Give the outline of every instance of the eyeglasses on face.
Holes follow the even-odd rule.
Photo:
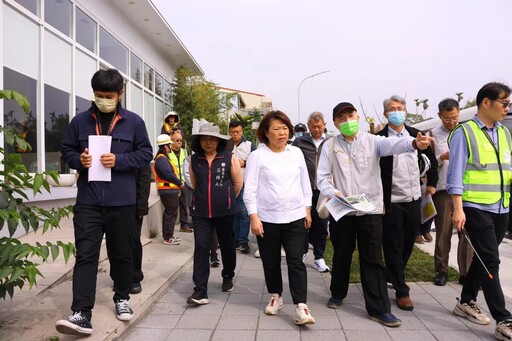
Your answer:
[[[495,100],[498,102],[502,104],[503,108],[509,108],[511,107],[511,103],[510,101],[502,100]]]
[[[455,122],[459,120],[459,116],[456,116],[452,117],[443,117],[440,119],[446,122]]]
[[[176,143],[180,143],[183,141],[181,140],[175,140],[172,142]]]

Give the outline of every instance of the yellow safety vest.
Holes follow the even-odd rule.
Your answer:
[[[165,157],[171,166],[176,176],[178,176],[179,173],[178,173],[176,168],[168,158],[161,154],[156,157],[155,161],[155,165],[153,166],[153,170],[155,177],[155,181],[157,185],[157,189],[160,190],[165,190],[174,189],[179,190],[180,188],[179,186],[170,182],[160,178],[157,173],[155,168],[156,162],[157,159],[161,157]]]
[[[510,169],[511,163],[511,138],[509,130],[503,126],[498,127],[498,143],[499,149],[496,149],[490,138],[484,130],[480,128],[474,120],[460,124],[466,138],[469,155],[463,179],[463,192],[462,197],[463,201],[491,205],[503,199],[503,206],[508,208],[510,199],[510,193],[511,173]]]

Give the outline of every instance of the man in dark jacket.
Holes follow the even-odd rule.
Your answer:
[[[421,217],[420,204],[421,199],[420,174],[418,161],[419,153],[424,153],[430,161],[431,167],[427,174],[427,194],[434,195],[438,178],[437,167],[437,160],[430,146],[424,151],[410,152],[381,158],[380,162],[385,211],[383,218],[383,248],[388,282],[392,283],[396,293],[396,303],[399,308],[405,310],[413,310],[414,306],[409,296],[409,289],[405,280],[405,268],[412,252]],[[390,138],[402,138],[408,136],[417,137],[421,132],[404,124],[406,113],[406,100],[399,96],[393,96],[384,101],[384,115],[388,120],[389,124],[376,134]]]
[[[111,69],[97,71],[92,78],[91,83],[95,97],[95,102],[90,109],[75,116],[72,120],[62,142],[61,150],[64,161],[79,172],[77,197],[74,209],[74,226],[76,253],[76,261],[73,274],[73,300],[71,308],[74,314],[67,320],[57,321],[56,328],[59,332],[67,334],[92,334],[91,320],[95,297],[99,254],[104,233],[106,238],[107,251],[111,265],[115,289],[114,299],[117,318],[124,321],[133,318],[133,312],[129,305],[129,292],[133,281],[132,248],[136,209],[136,170],[148,164],[152,158],[152,149],[144,122],[139,115],[122,108],[120,101],[123,94],[123,78],[117,70]],[[89,154],[89,136],[106,135],[111,136],[110,152],[99,155]],[[98,160],[102,167],[110,170],[111,181],[89,181],[89,172],[94,160]]]
[[[313,267],[321,272],[330,272],[329,268],[325,263],[324,256],[326,245],[326,240],[328,233],[328,219],[321,219],[318,215],[316,208],[320,192],[317,187],[317,170],[319,157],[324,143],[327,139],[324,134],[324,130],[326,126],[323,114],[319,112],[313,112],[308,119],[308,127],[310,134],[305,134],[295,139],[293,145],[301,149],[304,155],[310,179],[311,187],[313,192],[311,212],[312,218],[312,222],[311,227],[308,231],[308,236],[305,247],[305,255],[307,254],[309,242],[313,245],[314,258]]]

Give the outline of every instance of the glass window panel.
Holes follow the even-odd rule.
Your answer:
[[[75,115],[85,111],[89,109],[90,108],[92,104],[90,103],[93,102],[89,99],[84,98],[77,96],[75,98],[76,103],[75,114]]]
[[[70,94],[49,85],[45,83],[44,90],[45,106],[44,115],[45,149],[45,170],[54,170],[60,173],[69,173],[69,168],[65,162],[61,159],[60,146],[69,125]]]
[[[5,66],[22,73],[37,80],[39,76],[39,62],[34,62],[39,60],[40,41],[39,36],[39,26],[16,11],[9,6],[5,5],[3,7],[3,37],[3,62]]]
[[[142,63],[141,59],[136,56],[135,54],[131,53],[131,70],[130,75],[132,79],[140,83],[142,83]]]
[[[171,94],[172,96],[171,89],[171,83],[166,80],[164,80],[164,100],[169,103],[171,103]]]
[[[77,67],[75,68],[76,80],[76,95],[85,98],[92,99],[93,93],[91,86],[91,79],[93,75],[97,70],[97,65],[96,60],[92,58],[88,55],[76,48],[76,63]]]
[[[143,107],[143,103],[142,99],[143,93],[141,88],[132,83],[131,84],[131,106],[130,110],[143,117],[143,112],[144,114]]]
[[[69,0],[44,0],[45,8],[45,21],[54,27],[67,36],[71,36],[72,18],[72,5]]]
[[[27,150],[23,151],[15,148],[5,143],[5,149],[7,154],[17,153],[20,154],[23,163],[30,173],[37,172],[37,81],[23,74],[17,72],[4,66],[4,88],[14,90],[26,96],[31,105],[28,115],[19,107],[15,101],[7,100],[3,100],[4,110],[4,120],[3,125],[8,129],[14,130],[18,135],[26,140],[31,146],[31,150]]]
[[[78,8],[76,8],[76,41],[83,46],[92,52],[96,52],[96,41],[97,23],[93,20],[81,10]]]
[[[111,64],[120,71],[126,74],[127,72],[128,51],[127,48],[111,35],[103,28],[101,26],[100,31],[100,57]]]
[[[44,82],[69,93],[71,93],[71,87],[72,79],[71,75],[72,67],[71,65],[72,61],[72,46],[49,31],[45,31],[45,40],[44,53],[45,59],[44,63],[45,71],[45,78]]]
[[[153,90],[153,69],[146,64],[144,64],[144,86],[150,90]]]
[[[160,74],[156,72],[155,75],[155,93],[159,96],[163,96],[163,78]]]
[[[16,0],[17,4],[18,3],[27,9],[34,14],[38,16],[39,14],[39,0]]]
[[[154,100],[154,96],[147,92],[144,92],[144,116],[148,133],[148,135],[153,147],[153,150],[156,150],[155,147],[156,132],[155,131],[155,117]]]

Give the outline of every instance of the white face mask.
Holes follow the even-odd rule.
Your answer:
[[[104,113],[109,113],[114,112],[117,106],[117,100],[115,99],[110,99],[100,98],[96,96],[95,97],[95,103],[99,110]]]

